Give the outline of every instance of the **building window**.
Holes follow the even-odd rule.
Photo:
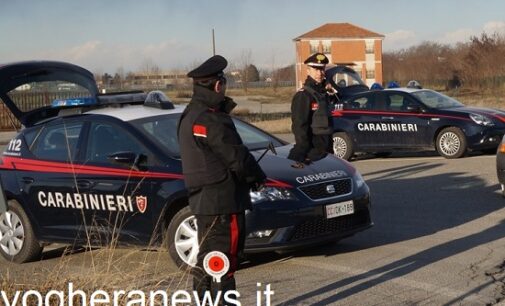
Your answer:
[[[366,69],[366,79],[374,79],[375,77],[375,70],[373,69]]]
[[[366,54],[370,54],[372,53],[373,55],[374,51],[374,40],[366,40],[365,42],[366,46],[365,50]]]
[[[319,41],[310,41],[310,53],[312,54],[318,52],[319,52]]]
[[[329,40],[324,40],[326,41],[322,41],[323,53],[327,54],[331,54],[331,41]]]

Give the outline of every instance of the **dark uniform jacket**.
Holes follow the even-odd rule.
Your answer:
[[[303,162],[306,158],[313,159],[317,159],[322,157],[320,152],[326,151],[326,148],[317,148],[319,142],[317,138],[329,138],[332,133],[332,129],[330,107],[330,101],[327,93],[324,84],[318,84],[309,76],[304,83],[304,87],[297,92],[293,98],[291,107],[292,125],[292,131],[295,137],[295,146],[290,152],[288,158],[296,161]]]
[[[249,191],[252,184],[263,182],[266,178],[264,173],[241,139],[229,114],[236,105],[232,100],[206,88],[195,85],[193,98],[181,116],[178,134],[180,146],[184,180],[190,194],[189,203],[193,214],[210,215],[225,214],[242,212],[251,207]]]

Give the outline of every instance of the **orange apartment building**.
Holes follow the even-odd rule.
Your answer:
[[[349,23],[328,23],[299,36],[294,39],[296,51],[296,83],[298,87],[301,87],[307,75],[306,68],[303,63],[305,59],[314,53],[319,52],[324,53],[329,59],[330,64],[337,65],[348,65],[361,74],[363,79],[369,87],[375,82],[383,83],[382,54],[382,42],[384,35],[376,33]]]

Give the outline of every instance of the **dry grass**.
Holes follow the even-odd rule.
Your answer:
[[[8,300],[12,301],[17,291],[21,292],[21,295],[29,290],[37,290],[44,298],[51,290],[62,291],[65,298],[64,305],[68,305],[69,283],[72,283],[73,292],[81,290],[85,293],[88,299],[97,290],[103,290],[112,298],[115,292],[122,290],[126,292],[137,290],[143,291],[147,297],[150,292],[160,290],[166,292],[168,296],[177,290],[189,290],[192,280],[188,271],[173,272],[167,271],[166,266],[169,259],[167,252],[153,252],[137,250],[123,250],[111,248],[102,249],[72,256],[61,256],[56,263],[50,261],[41,269],[39,264],[35,273],[15,273],[3,273],[0,277],[0,287]],[[125,305],[130,300],[137,298],[124,295],[119,298],[119,305]],[[59,305],[60,298],[53,296],[50,305]],[[36,296],[31,296],[28,305],[36,305]],[[81,305],[81,297],[74,300],[74,305]],[[28,271],[31,264],[25,264]],[[81,262],[74,257],[81,257]]]
[[[468,106],[483,107],[492,108],[505,109],[505,89],[501,90],[499,89],[491,90],[467,89],[463,89],[458,92],[446,92],[445,94],[449,95]]]
[[[266,121],[252,122],[252,124],[258,127],[271,133],[281,134],[282,133],[290,133],[291,131],[291,118],[282,118],[284,119],[270,120]]]
[[[296,91],[294,87],[279,87],[274,92],[273,88],[249,88],[247,92],[242,89],[227,89],[227,95],[231,97],[242,97],[247,96],[249,100],[256,102],[265,104],[272,103],[291,103],[291,100],[295,92]],[[188,103],[192,95],[192,90],[179,90],[177,91],[165,91],[165,93],[174,103],[179,104],[184,103]]]

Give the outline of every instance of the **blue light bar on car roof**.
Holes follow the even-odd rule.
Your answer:
[[[96,105],[97,103],[96,99],[92,97],[83,97],[79,98],[59,99],[54,100],[52,103],[52,107],[56,107],[75,106],[83,106]]]

